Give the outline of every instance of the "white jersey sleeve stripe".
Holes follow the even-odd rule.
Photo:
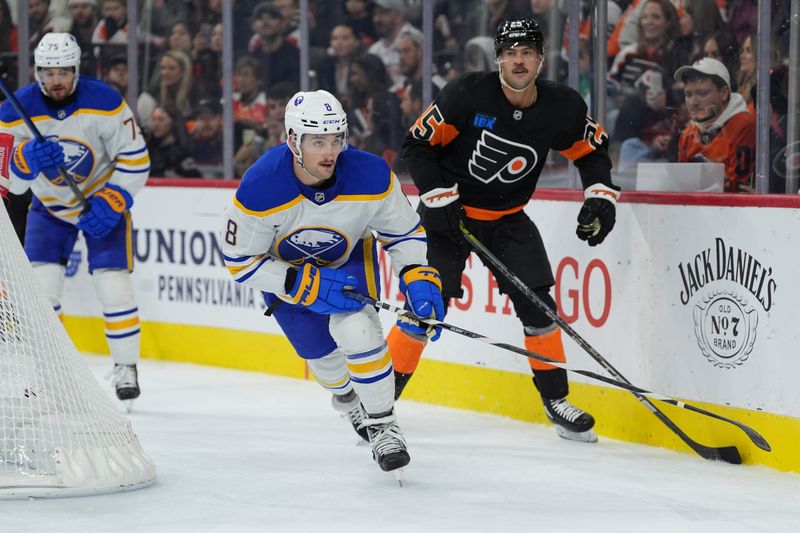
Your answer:
[[[226,266],[231,274],[236,278],[238,274],[263,258],[267,254],[262,254],[260,255],[249,258],[248,257],[249,261],[244,264],[232,266],[227,264],[226,260]]]
[[[235,281],[238,283],[242,283],[246,281],[257,272],[262,265],[267,262],[273,261],[275,260],[265,254],[260,261],[256,264],[254,268],[250,268],[247,272],[234,277]]]
[[[140,154],[147,151],[147,150],[146,146],[142,148],[137,150],[119,152],[118,156],[132,156]]]
[[[402,234],[394,234],[382,232],[378,232],[379,237],[386,238],[384,239],[390,240],[394,238],[398,238],[407,236],[414,232],[419,230],[421,226],[421,222],[414,226],[411,230]]]
[[[149,163],[146,167],[130,169],[121,167],[118,164],[115,168],[115,171],[127,173],[131,174],[146,173],[151,169]]]
[[[396,240],[389,243],[383,245],[384,250],[389,250],[394,246],[401,243],[409,241],[417,241],[427,243],[427,239],[426,234],[418,237],[410,237]]]
[[[116,161],[118,165],[121,164],[134,166],[139,165],[148,164],[149,166],[150,161],[149,154],[147,154],[135,159],[130,159],[119,157],[117,157]]]

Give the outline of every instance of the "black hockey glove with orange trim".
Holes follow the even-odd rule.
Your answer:
[[[422,223],[426,230],[431,232],[446,233],[455,243],[464,240],[459,225],[461,221],[466,219],[465,212],[459,200],[458,187],[457,184],[450,188],[437,188],[420,195],[421,205],[425,207],[420,211]]]
[[[603,242],[606,237],[614,227],[616,218],[616,202],[620,194],[620,188],[613,188],[600,184],[595,184],[585,189],[585,200],[577,218],[578,224],[576,231],[578,238],[588,242],[589,246],[595,246]]]

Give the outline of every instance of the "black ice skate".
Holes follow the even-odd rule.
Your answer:
[[[357,434],[366,442],[369,443],[369,438],[367,430],[362,424],[366,414],[355,391],[351,391],[343,396],[333,395],[332,400],[332,405],[334,409],[341,412],[348,418]]]
[[[129,365],[115,364],[112,374],[112,385],[115,389],[117,398],[122,401],[131,400],[138,398],[140,394],[140,390],[138,382],[138,375],[136,365]]]
[[[388,472],[403,468],[411,461],[406,448],[406,443],[402,432],[396,422],[394,410],[379,414],[368,414],[362,424],[367,430],[373,453],[373,457],[383,471]]]
[[[542,398],[546,416],[554,425],[559,436],[565,439],[583,442],[597,442],[597,437],[592,428],[595,422],[594,418],[589,414],[574,406],[565,398],[557,399],[548,399]]]

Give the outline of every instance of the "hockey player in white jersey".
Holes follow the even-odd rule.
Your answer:
[[[381,158],[347,146],[347,117],[336,97],[324,91],[298,92],[287,104],[285,116],[287,143],[269,150],[245,174],[227,212],[222,238],[225,262],[234,279],[262,291],[269,308],[300,357],[306,359],[318,382],[334,395],[334,406],[348,413],[354,425],[369,440],[375,460],[383,471],[400,469],[410,461],[405,441],[394,414],[394,376],[392,363],[376,310],[347,296],[348,289],[379,298],[380,283],[376,249],[376,237],[390,255],[408,306],[419,316],[440,318],[444,314],[438,271],[426,265],[426,236],[418,217],[403,194],[397,178]],[[441,331],[405,322],[400,326],[436,339]]]
[[[27,221],[25,250],[55,310],[60,314],[65,267],[80,230],[84,234],[88,252],[88,263],[103,310],[106,336],[114,363],[113,382],[118,399],[131,400],[139,396],[137,369],[140,336],[139,317],[130,275],[133,265],[131,208],[134,196],[144,185],[149,173],[150,163],[145,141],[130,109],[117,92],[103,82],[79,76],[80,48],[72,35],[65,33],[49,33],[42,38],[34,53],[36,82],[14,93],[45,138],[45,143],[36,139],[8,101],[0,107],[0,129],[13,134],[15,140],[11,165],[11,191],[20,194],[30,187],[34,195]],[[84,213],[77,199],[61,177],[59,166],[69,172],[88,201],[90,209]]]

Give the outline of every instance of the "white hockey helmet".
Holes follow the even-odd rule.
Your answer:
[[[77,86],[79,78],[79,69],[81,54],[81,50],[74,36],[68,33],[62,33],[52,32],[44,35],[40,41],[34,52],[35,74],[35,78],[39,85],[43,93],[47,94],[45,90],[44,83],[38,70],[42,68],[63,67],[74,67],[75,71],[75,76],[72,89],[69,94],[72,94]]]
[[[293,134],[296,138],[295,145],[299,152],[302,135],[307,134],[321,134],[344,133],[344,144],[343,151],[347,146],[347,116],[341,104],[335,96],[323,90],[298,92],[288,101],[285,111],[285,125],[287,136],[287,143],[289,143],[288,136]]]

